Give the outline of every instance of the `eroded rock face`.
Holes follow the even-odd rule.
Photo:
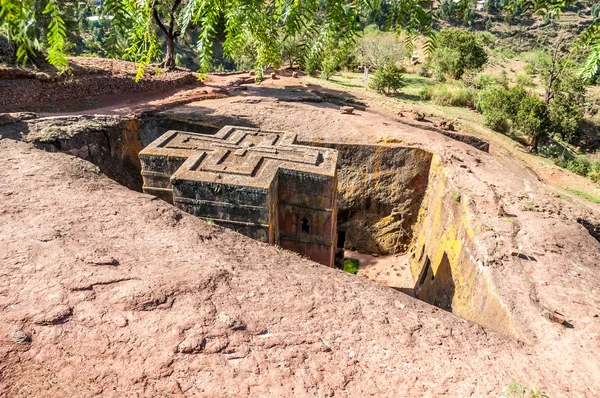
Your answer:
[[[365,253],[392,254],[405,252],[412,238],[412,226],[416,222],[419,209],[427,188],[432,153],[416,148],[409,148],[369,145],[329,144],[320,144],[311,142],[310,145],[322,145],[338,150],[338,232],[342,231],[345,236],[345,248]]]
[[[101,172],[128,188],[138,191],[142,190],[141,166],[137,153],[169,129],[180,129],[193,132],[214,133],[219,129],[207,124],[196,123],[192,120],[180,120],[175,117],[157,117],[152,111],[140,115],[124,116],[100,115],[86,115],[36,118],[29,114],[6,114],[9,121],[3,126],[0,119],[0,136],[9,138],[18,139],[33,143],[38,148],[53,152],[63,152],[89,161],[97,166],[96,171]]]

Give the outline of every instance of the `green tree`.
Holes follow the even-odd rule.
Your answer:
[[[515,120],[519,111],[522,102],[528,95],[526,91],[521,86],[516,86],[509,89],[496,85],[492,85],[481,92],[477,104],[477,109],[484,115],[484,124],[496,131],[505,133],[509,131],[510,127],[510,122]]]
[[[377,69],[376,73],[369,84],[370,88],[382,94],[390,95],[395,93],[405,85],[403,73],[403,69],[392,62],[390,62]]]
[[[410,54],[406,46],[405,42],[400,35],[394,32],[382,32],[378,30],[369,30],[365,29],[365,33],[357,40],[356,51],[359,65],[366,66],[370,68],[377,68],[390,63],[400,63],[409,58]]]
[[[553,98],[548,105],[549,115],[552,125],[552,132],[559,135],[568,142],[574,144],[576,141],[580,122],[583,117],[583,113],[580,106],[570,100],[567,95],[560,93]]]
[[[537,154],[539,144],[548,137],[551,126],[551,121],[549,117],[548,107],[545,102],[534,95],[529,95],[522,100],[514,122],[515,126],[517,130],[531,138],[533,152]]]
[[[447,73],[456,79],[460,79],[467,70],[479,70],[487,61],[487,55],[474,34],[464,29],[447,29],[438,33],[435,39],[436,49],[433,56],[434,67],[441,73]]]
[[[281,64],[282,42],[299,35],[307,45],[305,64],[319,66],[324,55],[331,49],[348,48],[368,16],[372,16],[392,29],[403,27],[413,36],[416,32],[429,33],[432,23],[432,12],[426,8],[423,0],[390,1],[386,0],[324,0],[316,1],[266,0],[105,0],[103,6],[104,17],[110,18],[111,24],[103,44],[110,55],[135,61],[140,67],[138,77],[147,65],[161,57],[166,46],[162,66],[174,65],[175,41],[182,41],[185,46],[194,45],[199,53],[199,63],[204,70],[208,70],[212,61],[212,51],[215,40],[222,41],[225,56],[230,57],[251,39],[256,57],[255,68],[260,72],[265,66]],[[80,3],[60,0],[0,0],[0,35],[6,36],[15,49],[15,59],[24,62],[42,52],[46,53],[49,61],[60,69],[66,66],[65,52],[69,30],[64,18],[66,6]],[[41,4],[50,22],[45,22],[33,11]],[[44,41],[38,26],[45,26],[50,33]]]

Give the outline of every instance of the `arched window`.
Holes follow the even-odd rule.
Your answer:
[[[301,221],[301,232],[303,235],[306,234],[310,234],[310,222],[307,218],[303,218]]]

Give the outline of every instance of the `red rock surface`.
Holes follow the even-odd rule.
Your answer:
[[[240,124],[298,132],[303,138],[360,143],[392,142],[425,148],[439,156],[451,183],[473,211],[480,243],[495,249],[482,271],[491,281],[525,342],[487,330],[397,292],[350,275],[311,263],[294,255],[208,225],[146,195],[132,192],[97,174],[96,166],[66,155],[41,152],[23,143],[0,139],[0,350],[0,393],[9,396],[245,396],[498,396],[512,380],[555,397],[592,397],[600,395],[600,303],[598,258],[600,245],[576,219],[597,220],[597,213],[583,206],[554,198],[550,187],[505,150],[492,146],[490,155],[434,132],[411,127],[376,113],[357,110],[353,116],[339,114],[338,106],[315,101],[308,95],[274,87],[250,88],[239,97],[197,102],[167,112],[169,116],[210,124]],[[557,310],[574,328],[566,327],[547,318]]]
[[[443,396],[485,396],[499,393],[513,378],[560,396],[569,394],[593,396],[595,384],[580,382],[593,377],[592,373],[557,378],[556,367],[562,353],[551,353],[556,362],[546,361],[536,349],[484,329],[393,290],[311,262],[211,225],[177,210],[153,197],[133,192],[98,174],[92,164],[63,154],[42,152],[24,143],[0,139],[0,237],[2,277],[0,281],[0,390],[7,396],[284,396]]]

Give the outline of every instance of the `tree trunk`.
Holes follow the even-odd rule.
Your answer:
[[[537,154],[538,152],[539,137],[538,136],[534,136],[532,140],[532,147],[531,152]]]
[[[163,34],[165,38],[167,49],[164,61],[161,66],[168,69],[172,69],[176,67],[175,60],[175,39],[181,34],[175,31],[176,16],[175,15],[177,9],[183,0],[175,0],[170,12],[170,23],[167,28],[161,20],[157,7],[153,9],[153,17],[157,25]]]
[[[175,46],[174,39],[176,39],[172,36],[166,35],[165,40],[166,38],[166,43],[167,49],[164,61],[164,67],[169,69],[173,69],[176,65],[175,60]]]

